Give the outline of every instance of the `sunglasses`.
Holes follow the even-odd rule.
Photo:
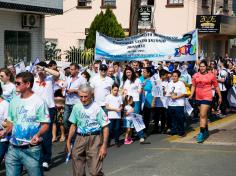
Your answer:
[[[100,71],[102,71],[106,72],[108,70],[106,69],[100,69]]]
[[[15,82],[15,85],[18,86],[22,85],[24,83],[20,82]]]

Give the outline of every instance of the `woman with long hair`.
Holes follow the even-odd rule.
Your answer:
[[[14,79],[13,75],[10,70],[6,68],[2,68],[1,70],[0,68],[0,78],[2,86],[3,91],[2,95],[3,99],[4,99],[9,102],[11,101],[16,92],[15,90],[16,90],[15,84],[13,83]]]
[[[127,66],[124,71],[123,76],[123,84],[122,89],[123,87],[122,93],[124,98],[127,94],[128,95],[133,97],[134,109],[134,113],[140,114],[141,105],[140,102],[140,96],[142,92],[142,85],[140,80],[136,75],[133,69],[129,66]],[[138,132],[138,134],[140,138],[140,143],[143,143],[144,141],[144,135],[143,130],[142,130]]]
[[[135,113],[139,114],[140,112],[140,95],[142,91],[142,87],[140,79],[137,77],[134,71],[131,67],[127,66],[124,71],[123,76],[123,93],[122,91],[124,98],[127,94],[128,95],[133,97],[134,105],[134,109]]]
[[[202,143],[209,136],[208,127],[208,121],[207,117],[208,111],[211,105],[213,97],[212,96],[212,86],[214,87],[219,97],[218,102],[220,105],[222,101],[221,91],[220,93],[220,91],[216,77],[212,72],[208,71],[207,66],[207,62],[204,60],[202,60],[199,65],[199,72],[193,75],[191,91],[190,97],[188,98],[192,99],[195,92],[195,97],[197,105],[199,106],[200,114],[200,132],[197,136],[196,140],[198,143]]]

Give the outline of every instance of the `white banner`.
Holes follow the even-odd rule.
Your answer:
[[[146,59],[158,61],[195,61],[197,57],[198,43],[198,36],[197,29],[193,31],[188,33],[182,36],[170,37],[172,36],[165,36],[149,32],[133,36],[127,38],[123,38],[117,39],[109,37],[97,32],[96,35],[95,58],[97,60],[104,60],[102,59],[108,60],[123,61],[138,60],[142,60]]]
[[[152,92],[152,96],[155,97],[163,97],[164,95],[163,87],[162,84],[161,80],[156,80],[152,82],[152,87],[153,85]]]
[[[132,113],[133,117],[132,120],[136,131],[138,132],[144,129],[145,129],[145,124],[144,124],[142,116],[138,114],[134,113]]]
[[[184,109],[185,107],[185,111],[188,115],[189,116],[190,116],[193,110],[193,109],[187,98],[185,100],[185,105]]]

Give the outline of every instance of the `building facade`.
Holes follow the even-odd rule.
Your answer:
[[[126,31],[129,27],[130,17],[130,0],[92,0],[94,1],[88,0],[77,0],[73,1],[69,0],[64,0],[64,14],[61,16],[50,16],[46,17],[46,39],[53,42],[57,43],[58,48],[62,49],[62,53],[67,50],[71,47],[75,46],[77,48],[84,48],[84,43],[89,27],[96,15],[100,13],[100,12],[105,10],[108,5],[113,11],[118,21]]]
[[[32,1],[26,0],[0,0],[0,66],[2,67],[8,64],[15,64],[21,61],[23,61],[27,64],[36,58],[43,58],[44,54],[44,41],[45,36],[44,32],[45,22],[45,14],[52,14],[54,15],[63,13],[63,0],[53,0],[55,1],[47,0],[36,0]]]
[[[215,15],[220,16],[219,29],[217,32],[207,31],[199,31],[199,54],[203,52],[206,57],[224,56],[226,53],[230,53],[234,56],[235,51],[232,42],[236,35],[236,26],[235,17],[233,17],[233,8],[236,0],[154,0],[93,0],[78,0],[76,1],[64,0],[64,16],[51,16],[46,18],[46,36],[47,40],[57,42],[59,48],[63,51],[67,50],[70,46],[74,46],[83,48],[84,41],[86,37],[86,32],[95,16],[108,5],[112,7],[119,23],[121,23],[122,27],[131,31],[140,31],[138,32],[152,31],[164,35],[168,35],[172,36],[181,35],[196,29],[199,17],[203,15],[209,15],[210,17]],[[135,6],[138,1],[141,6],[148,6],[145,10],[141,9],[144,15],[144,21],[149,19],[148,12],[151,7],[151,22],[144,26],[140,25],[139,20],[140,20],[139,15],[140,9]]]
[[[220,17],[219,25],[219,29],[217,32],[209,31],[203,31],[199,30],[199,54],[203,52],[205,57],[209,57],[213,58],[217,56],[222,56],[224,57],[226,53],[230,53],[234,57],[236,56],[234,47],[232,45],[231,40],[236,37],[236,19],[233,12],[233,0],[170,0],[163,1],[155,1],[153,8],[153,28],[157,34],[158,33],[165,35],[180,35],[195,29],[198,28],[197,24],[200,16],[207,17],[210,19],[215,15]]]

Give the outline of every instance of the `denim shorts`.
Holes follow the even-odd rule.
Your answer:
[[[196,100],[196,105],[200,106],[202,104],[209,105],[209,107],[212,103],[212,101],[206,100]]]
[[[126,128],[134,128],[133,121],[129,119],[124,119],[123,124],[125,129]]]

